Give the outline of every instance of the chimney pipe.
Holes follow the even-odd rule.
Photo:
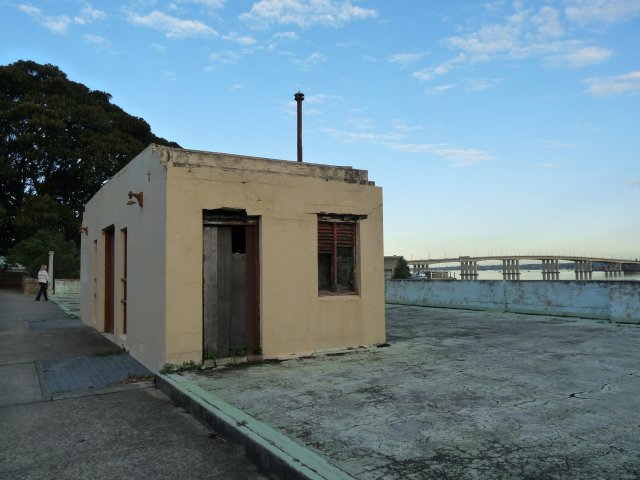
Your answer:
[[[294,98],[297,103],[297,162],[303,162],[302,143],[302,102],[304,99],[304,94],[299,91],[294,95]]]

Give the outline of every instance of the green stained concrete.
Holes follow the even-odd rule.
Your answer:
[[[206,391],[325,456],[332,463],[356,478],[369,479],[443,478],[448,479],[503,478],[639,478],[640,460],[636,450],[640,440],[639,408],[640,404],[640,327],[632,325],[616,325],[590,320],[401,306],[387,306],[389,348],[357,349],[341,355],[324,355],[282,362],[221,368],[182,375],[181,380]]]
[[[55,294],[49,296],[49,299],[58,305],[69,317],[76,318],[80,318],[80,294]]]
[[[186,381],[182,375],[175,374],[162,376],[171,383],[173,387],[187,394],[209,410],[214,412],[218,418],[233,428],[240,430],[242,434],[249,438],[263,449],[267,450],[273,455],[281,459],[311,480],[348,480],[354,478],[330,464],[321,456],[313,452],[279,432],[226,402],[211,392],[203,389],[197,383]]]

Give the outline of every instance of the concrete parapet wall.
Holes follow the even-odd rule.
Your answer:
[[[80,281],[76,279],[55,279],[55,294],[80,294]],[[38,293],[40,287],[39,286],[37,279],[31,278],[25,275],[22,280],[22,290],[24,294],[34,295]],[[54,295],[51,285],[50,284],[48,290],[48,295]]]
[[[386,280],[386,303],[424,306],[496,311],[519,313],[570,316],[610,320],[616,322],[627,322],[640,323],[640,282],[609,282],[575,281],[550,282],[540,281],[480,281],[474,282],[444,281]]]
[[[80,280],[76,279],[55,279],[55,294],[80,294]]]

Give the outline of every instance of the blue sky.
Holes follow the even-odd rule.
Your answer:
[[[639,0],[455,1],[365,0],[146,0],[110,1],[44,0],[27,2],[0,0],[0,63],[4,65],[22,59],[57,65],[73,80],[112,94],[114,103],[149,122],[155,133],[188,148],[296,160],[295,91],[304,91],[304,157],[307,162],[346,165],[369,170],[369,177],[384,189],[385,254],[401,254],[410,259],[465,255],[548,253],[640,258],[640,5]]]

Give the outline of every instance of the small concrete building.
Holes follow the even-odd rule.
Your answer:
[[[398,262],[404,256],[384,256],[384,275],[385,279],[389,279],[393,278],[394,270]]]
[[[124,348],[145,365],[155,371],[165,365],[232,356],[258,355],[267,358],[292,356],[352,346],[364,346],[385,342],[382,190],[367,179],[366,170],[188,150],[150,145],[98,191],[85,207],[82,226],[81,279],[81,319]]]

